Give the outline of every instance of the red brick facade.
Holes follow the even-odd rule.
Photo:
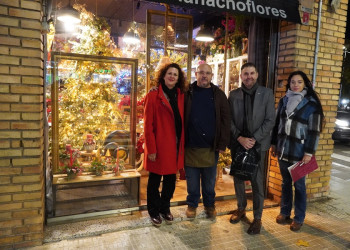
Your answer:
[[[342,0],[339,8],[335,12],[331,11],[329,2],[323,3],[322,9],[318,59],[317,66],[316,86],[315,90],[319,93],[325,115],[326,123],[320,138],[319,144],[316,156],[319,165],[319,169],[308,175],[307,181],[307,192],[309,200],[327,196],[329,192],[330,171],[332,167],[331,155],[333,151],[334,143],[331,137],[334,127],[338,101],[342,68],[343,48],[345,37],[348,1]],[[278,62],[278,81],[284,83],[276,88],[276,107],[280,98],[284,95],[289,73],[295,70],[303,70],[312,80],[316,37],[318,10],[318,1],[315,1],[314,10],[310,17],[310,21],[309,25],[302,25],[283,22],[280,30],[281,34]],[[271,157],[270,162],[269,193],[271,197],[278,201],[280,200],[281,192],[281,177],[276,159]]]
[[[41,244],[43,237],[44,203],[43,144],[43,48],[41,28],[42,4],[40,0],[0,0],[0,248],[13,248],[26,247]]]

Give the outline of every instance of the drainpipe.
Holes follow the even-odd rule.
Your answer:
[[[321,20],[322,4],[322,0],[319,1],[318,11],[318,15],[317,30],[316,36],[315,51],[314,59],[313,74],[312,80],[313,84],[313,88],[317,87],[316,86],[316,81],[317,67],[317,63],[319,47],[319,41],[321,25]]]

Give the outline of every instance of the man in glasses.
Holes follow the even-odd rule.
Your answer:
[[[196,216],[196,211],[201,194],[200,190],[202,189],[202,194],[204,206],[207,217],[213,220],[216,218],[215,201],[215,185],[219,152],[225,151],[226,147],[229,143],[230,135],[230,112],[226,94],[211,82],[213,74],[212,69],[208,64],[200,64],[195,73],[197,81],[191,84],[185,96],[185,168],[188,194],[187,199],[187,206],[186,217],[194,219]]]

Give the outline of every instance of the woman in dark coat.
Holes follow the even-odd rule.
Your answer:
[[[293,182],[289,172],[288,167],[299,161],[306,163],[310,161],[317,148],[320,134],[324,118],[323,109],[317,94],[314,90],[311,82],[303,71],[296,71],[291,73],[288,79],[286,95],[280,101],[278,107],[276,121],[272,136],[272,155],[278,155],[280,171],[282,176],[282,193],[280,214],[276,217],[276,222],[280,224],[291,223],[290,228],[293,231],[299,231],[303,223],[306,212],[306,203],[307,197],[306,193],[305,176],[294,183],[295,192],[294,203],[294,216],[293,221],[290,217],[293,204],[293,190],[292,186]]]
[[[184,168],[184,95],[185,79],[184,74],[178,64],[173,63],[164,66],[159,72],[157,79],[158,87],[156,91],[152,91],[148,93],[145,100],[144,121],[145,149],[145,169],[149,171],[149,176],[147,188],[147,206],[151,221],[156,226],[160,226],[162,222],[162,217],[169,225],[173,220],[173,216],[170,211],[170,200],[174,193],[176,181],[176,172]],[[159,194],[159,187],[163,176],[162,189],[161,194]]]

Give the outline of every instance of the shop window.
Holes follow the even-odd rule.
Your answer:
[[[136,125],[138,118],[136,97],[137,89],[137,59],[113,58],[65,53],[52,53],[51,73],[53,82],[50,95],[51,105],[51,158],[53,173],[52,183],[53,187],[53,211],[55,215],[57,203],[57,192],[64,193],[66,189],[75,190],[89,187],[93,189],[96,185],[101,187],[84,193],[81,189],[79,197],[72,198],[75,192],[61,195],[63,200],[69,199],[71,205],[74,200],[93,198],[103,199],[104,195],[96,193],[103,193],[107,185],[113,185],[114,191],[118,190],[123,198],[124,204],[120,207],[109,207],[104,209],[113,209],[139,205],[139,189],[140,175],[135,168]],[[85,211],[90,205],[85,204]],[[90,209],[97,209],[96,204]],[[65,215],[62,211],[60,215]],[[73,212],[78,213],[83,211]]]

